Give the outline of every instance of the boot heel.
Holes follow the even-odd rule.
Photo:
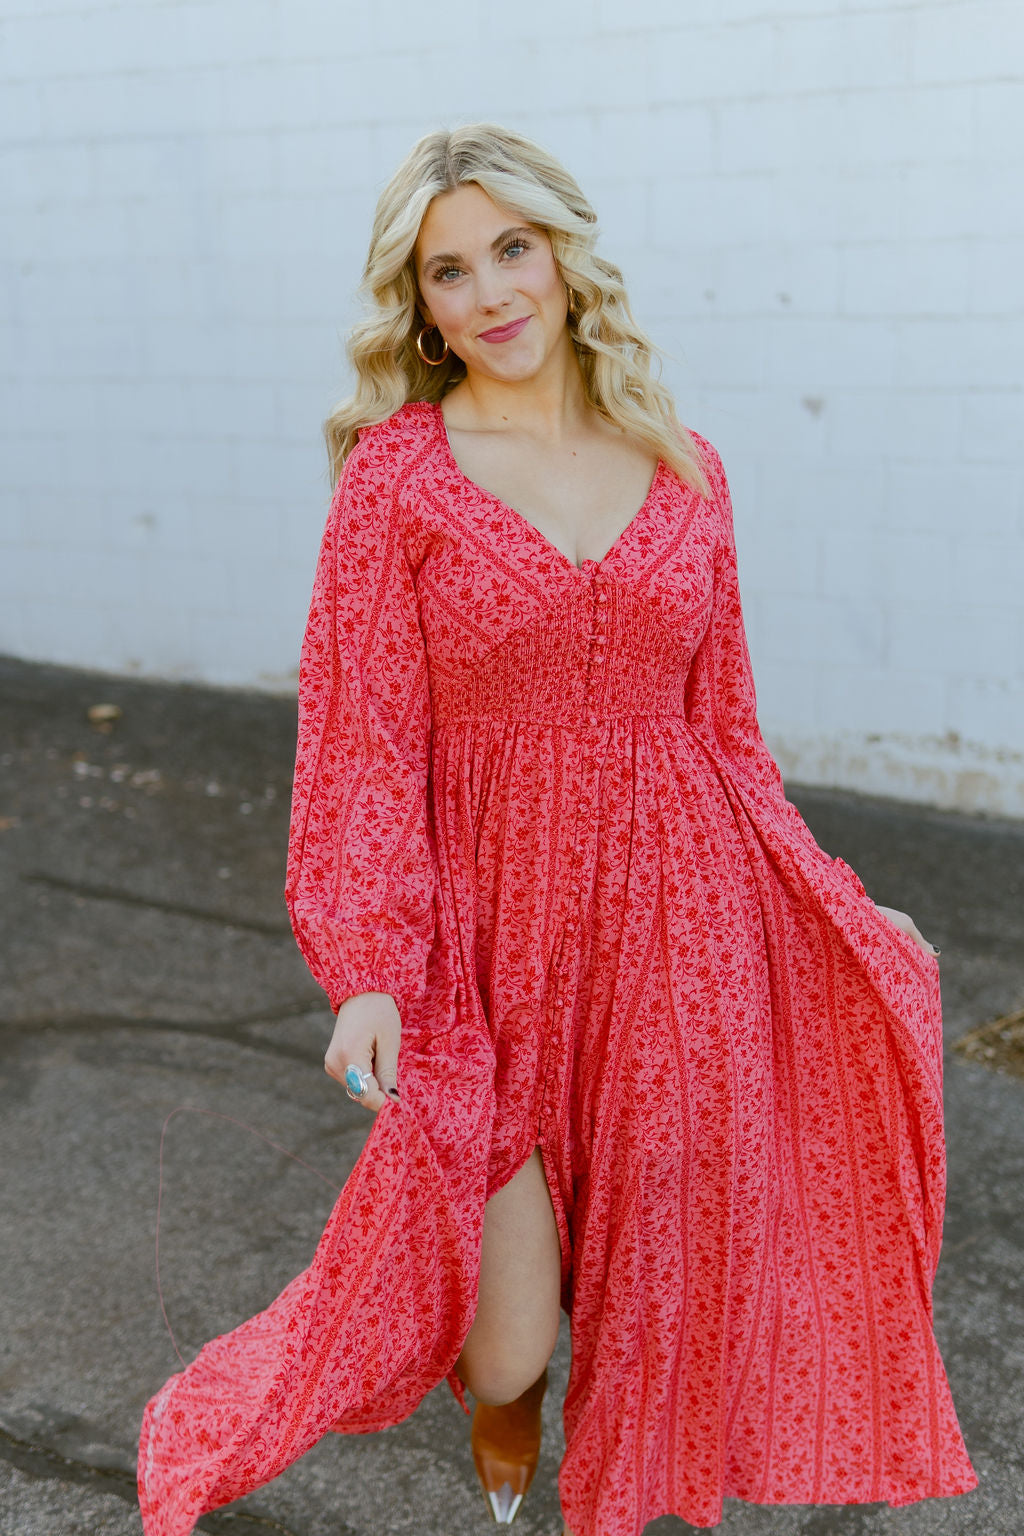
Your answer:
[[[476,1402],[472,1416],[470,1441],[475,1467],[491,1512],[497,1524],[511,1524],[533,1479],[538,1462],[541,1439],[541,1407],[548,1380],[546,1367],[540,1376],[520,1397],[507,1404],[493,1405]]]

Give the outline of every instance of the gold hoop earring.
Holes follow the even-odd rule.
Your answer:
[[[432,324],[423,327],[417,335],[415,344],[418,354],[425,363],[430,366],[438,366],[447,358],[449,350],[447,341],[444,342],[444,350],[437,359],[430,358],[423,349],[423,338],[428,331],[436,329],[436,325]]]
[[[577,318],[576,302],[577,294],[571,287],[568,290],[568,314],[573,319]]]

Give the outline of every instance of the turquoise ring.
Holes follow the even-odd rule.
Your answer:
[[[355,1064],[349,1064],[345,1069],[344,1079],[349,1096],[355,1098],[359,1098],[365,1095],[370,1082],[371,1074],[363,1071]]]

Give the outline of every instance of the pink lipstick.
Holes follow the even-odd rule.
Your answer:
[[[502,327],[493,328],[479,334],[479,339],[489,342],[504,342],[519,334],[531,316],[527,315]]]

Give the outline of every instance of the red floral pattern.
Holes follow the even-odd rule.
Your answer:
[[[418,401],[361,433],[332,498],[302,654],[299,734],[286,892],[298,943],[333,1005],[365,989],[391,992],[401,1011],[400,1095],[377,1115],[311,1263],[263,1313],[209,1343],[146,1407],[138,1477],[146,1536],[186,1536],[198,1516],[268,1481],[330,1430],[365,1433],[401,1421],[444,1378],[469,1411],[454,1365],[474,1314],[484,1204],[540,1143],[562,1242],[562,1301],[573,1322],[560,1487],[564,1515],[577,1536],[633,1536],[666,1512],[702,1526],[721,1520],[723,1495],[760,1503],[909,1502],[975,1487],[931,1323],[945,1191],[939,966],[877,910],[852,868],[822,851],[791,802],[760,733],[741,612],[729,490],[715,449],[698,437],[713,493],[703,499],[660,463],[646,502],[605,557],[577,567],[524,518],[458,471],[437,405]]]

